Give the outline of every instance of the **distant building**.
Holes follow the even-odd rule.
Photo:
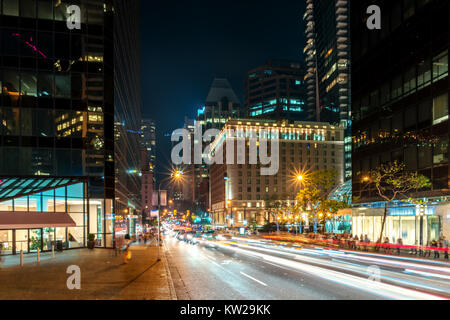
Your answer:
[[[194,140],[194,131],[195,125],[201,125],[204,131],[213,128],[220,130],[230,118],[232,119],[240,117],[244,114],[241,104],[238,98],[227,79],[219,78],[215,78],[212,83],[209,93],[205,100],[205,105],[197,111],[196,120],[185,118],[185,129],[189,130],[191,136],[192,158],[193,160],[194,144],[203,142]],[[209,209],[210,205],[209,192],[209,167],[206,163],[199,164],[183,165],[183,180],[181,189],[175,195],[185,201],[189,201],[197,208],[205,212]],[[205,150],[203,145],[202,150]]]
[[[141,146],[146,150],[147,154],[147,162],[144,166],[148,168],[151,172],[155,170],[156,158],[156,126],[154,120],[147,118],[143,118],[141,122]]]
[[[269,61],[264,65],[249,71],[244,81],[244,86],[245,96],[244,101],[247,117],[271,119],[284,119],[308,121],[314,120],[314,108],[309,108],[306,99],[307,97],[304,79],[305,73],[304,67],[298,62],[278,61]]]
[[[196,121],[200,123],[206,131],[206,129],[214,128],[221,129],[226,122],[228,118],[236,118],[242,116],[243,112],[241,108],[241,103],[235,93],[227,79],[215,78],[212,84],[208,95],[205,100],[205,105],[197,111]]]
[[[350,97],[350,43],[349,0],[307,0],[304,17],[306,44],[304,50],[307,67],[305,79],[306,83],[308,107],[316,110],[316,120],[331,123],[345,128],[346,132],[344,158],[345,156],[345,179],[350,180],[352,175],[351,160],[351,120]]]
[[[262,225],[269,220],[269,209],[265,206],[270,199],[277,199],[287,203],[293,203],[300,186],[296,183],[297,175],[301,173],[322,170],[334,170],[338,171],[337,183],[342,184],[344,179],[343,174],[343,143],[344,133],[342,128],[333,126],[327,123],[309,122],[295,122],[258,119],[237,119],[228,121],[216,141],[214,150],[222,148],[224,156],[224,164],[213,164],[210,171],[211,187],[211,208],[213,216],[213,223],[217,226],[239,227],[256,219],[257,225]],[[249,147],[251,130],[255,130],[259,135],[259,130],[268,130],[268,128],[279,130],[279,169],[277,174],[270,176],[264,176],[260,175],[261,164],[248,164]],[[246,164],[226,164],[226,145],[232,143],[236,146],[237,139],[243,139],[245,143],[245,154]],[[230,138],[229,129],[239,133],[239,137]]]
[[[144,170],[146,171],[142,171],[141,184],[141,196],[143,223],[148,222],[148,220],[150,216],[151,210],[153,209],[152,204],[152,197],[154,189],[154,183],[153,172],[149,170]]]

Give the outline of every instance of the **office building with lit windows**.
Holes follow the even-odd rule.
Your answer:
[[[316,120],[341,126],[346,129],[345,148],[344,156],[345,160],[345,179],[350,181],[352,173],[351,150],[352,146],[351,137],[350,64],[350,45],[349,0],[306,0],[306,12],[303,17],[306,43],[304,50],[306,69],[305,77],[308,107],[315,110]]]
[[[397,161],[405,164],[407,170],[424,175],[430,179],[432,186],[424,190],[415,190],[405,195],[410,201],[397,201],[388,208],[388,214],[384,236],[393,241],[400,237],[404,244],[426,244],[443,236],[450,237],[450,185],[449,144],[450,129],[448,117],[450,87],[448,74],[449,22],[450,2],[441,0],[413,1],[352,1],[352,76],[353,152],[353,195],[359,197],[353,210],[353,234],[367,234],[373,242],[379,236],[385,203],[378,197],[375,189],[365,187],[360,176],[382,164]],[[382,11],[381,30],[369,30],[360,18],[364,16],[367,5],[378,4]],[[422,208],[413,202],[419,200],[426,205]]]
[[[258,225],[263,225],[274,218],[269,216],[269,210],[266,205],[270,199],[274,199],[293,204],[296,196],[301,186],[297,180],[298,175],[320,170],[334,170],[338,173],[337,184],[342,184],[344,180],[343,173],[343,147],[344,132],[342,128],[333,126],[327,123],[266,120],[262,119],[238,119],[228,121],[215,141],[212,146],[212,153],[220,154],[218,150],[223,150],[223,164],[213,164],[210,169],[211,189],[211,208],[213,224],[217,227],[241,227],[250,224],[253,220]],[[274,130],[279,132],[271,137],[267,136],[269,148],[271,139],[277,139],[279,144],[278,172],[274,175],[262,176],[260,170],[263,166],[258,159],[258,164],[249,164],[249,156],[250,140],[253,130],[259,139],[260,130]],[[233,144],[235,150],[237,150],[237,141],[243,141],[245,146],[245,164],[238,164],[236,151],[234,153],[234,164],[227,164],[226,160],[227,144]]]
[[[223,78],[215,78],[212,83],[211,87],[205,100],[205,105],[197,111],[196,121],[200,123],[205,130],[213,128],[221,129],[229,118],[237,118],[243,115],[243,112],[241,107],[241,103],[227,79]]]
[[[0,104],[1,121],[0,126],[0,242],[7,253],[17,254],[21,250],[26,252],[50,250],[53,243],[64,250],[86,246],[88,233],[95,234],[97,247],[113,247],[115,214],[118,201],[116,194],[114,118],[123,118],[114,93],[114,86],[122,69],[115,70],[114,66],[120,63],[126,68],[126,60],[114,53],[115,46],[120,45],[120,38],[114,35],[114,29],[124,17],[120,2],[89,0],[75,1],[81,10],[81,29],[69,30],[66,22],[68,18],[67,7],[74,2],[43,0],[38,1],[22,0],[3,0],[0,10],[0,85],[1,89]]]
[[[191,137],[192,157],[194,150],[194,144],[199,143],[203,145],[202,141],[196,141],[194,137],[194,129],[196,125],[201,125],[203,130],[214,129],[221,130],[225,124],[229,119],[235,119],[245,115],[240,101],[227,79],[223,78],[215,78],[212,83],[203,107],[198,109],[195,120],[185,118],[185,129],[189,131]],[[205,212],[209,209],[210,205],[209,189],[210,185],[209,174],[209,166],[204,163],[200,164],[183,165],[183,178],[178,195],[183,201],[187,201],[191,203],[192,207]]]
[[[147,163],[142,166],[147,167],[151,171],[155,171],[156,155],[156,126],[154,120],[147,118],[143,118],[141,121],[141,147],[147,152],[146,161]]]
[[[271,60],[264,65],[249,71],[244,81],[244,101],[247,117],[269,119],[287,119],[301,121],[314,121],[314,109],[309,109],[306,100],[306,89],[304,81],[304,68],[299,62],[281,61]]]

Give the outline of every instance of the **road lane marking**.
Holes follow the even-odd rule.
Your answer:
[[[253,251],[248,251],[234,246],[233,250],[249,255],[260,257],[271,262],[294,268],[327,280],[339,283],[343,285],[350,286],[376,295],[380,295],[392,299],[418,299],[422,300],[426,299],[437,300],[435,299],[446,300],[446,298],[434,295],[400,287],[388,284],[375,282],[355,276],[306,264],[298,261],[294,261],[265,254]]]
[[[240,274],[241,274],[246,277],[264,286],[266,286],[268,285],[263,282],[245,273],[241,271]]]

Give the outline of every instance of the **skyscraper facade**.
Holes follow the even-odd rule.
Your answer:
[[[307,0],[304,18],[306,43],[304,51],[307,70],[305,79],[307,88],[308,102],[309,107],[316,109],[316,120],[342,126],[346,132],[344,157],[345,161],[345,176],[346,180],[350,179],[352,174],[351,163],[351,120],[350,97],[350,36],[349,13],[349,2],[345,0]]]
[[[115,141],[115,209],[117,214],[123,218],[123,222],[117,221],[118,225],[122,226],[125,221],[128,233],[133,234],[137,232],[140,227],[142,209],[141,204],[141,158],[140,154],[141,146],[141,120],[142,98],[140,70],[139,21],[139,0],[115,0],[114,5],[115,14],[114,27],[114,57],[115,61],[114,70],[114,101],[115,107],[114,118],[118,137]]]
[[[39,247],[43,250],[48,249],[51,242],[60,241],[66,249],[85,246],[87,233],[96,234],[97,246],[112,246],[113,231],[114,173],[114,106],[113,7],[110,1],[87,0],[70,3],[63,1],[2,1],[0,20],[1,43],[0,74],[1,99],[0,104],[0,173],[2,184],[2,210],[18,221],[14,224],[1,226],[11,252],[16,254],[19,250],[32,251]],[[36,228],[25,227],[19,231],[22,220],[13,214],[18,211],[39,212],[51,212],[65,216],[66,223],[59,224],[52,220],[36,224]],[[81,29],[68,29],[67,22],[69,15],[67,8],[72,4],[80,5],[81,13]]]
[[[401,237],[405,244],[425,244],[442,236],[449,237],[450,184],[449,145],[448,97],[450,89],[448,73],[449,29],[450,6],[448,1],[439,0],[419,1],[352,1],[352,9],[352,113],[354,118],[353,127],[353,191],[361,207],[353,209],[354,233],[369,235],[370,239],[376,239],[379,235],[384,206],[375,189],[364,187],[360,176],[384,164],[395,161],[405,164],[406,169],[427,176],[433,185],[425,190],[413,190],[404,196],[413,200],[395,201],[388,209],[385,236],[391,240]],[[381,13],[381,30],[370,30],[366,27],[367,7],[373,4],[379,5]],[[422,211],[415,203],[418,199],[426,204]]]
[[[147,163],[143,164],[143,167],[147,167],[151,171],[155,171],[156,157],[156,126],[154,120],[147,118],[143,118],[141,122],[141,147],[147,152],[146,161]]]
[[[203,126],[204,130],[213,128],[220,129],[224,126],[228,118],[236,118],[242,115],[241,103],[227,79],[223,78],[215,78],[213,81],[210,89],[208,95],[205,100],[205,105],[197,111],[196,121]]]
[[[67,249],[86,246],[88,234],[95,234],[97,247],[112,247],[116,221],[123,217],[125,232],[133,233],[136,224],[131,222],[140,210],[139,156],[135,159],[132,150],[139,150],[140,106],[139,74],[135,64],[137,51],[137,22],[130,17],[137,16],[137,1],[104,1],[98,0],[64,1],[4,0],[0,12],[1,51],[0,66],[0,119],[0,209],[10,223],[0,225],[0,237],[13,254],[19,251],[51,250],[52,243]],[[80,29],[68,27],[72,18],[68,8],[72,5],[80,6]],[[27,211],[30,215],[15,215]],[[125,32],[133,35],[124,37]]]
[[[313,120],[314,116],[314,109],[309,109],[306,99],[306,89],[304,81],[304,69],[299,62],[279,61],[269,61],[264,65],[249,71],[244,81],[244,101],[246,112],[246,116],[254,118],[304,120]]]

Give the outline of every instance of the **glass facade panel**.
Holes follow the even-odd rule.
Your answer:
[[[72,199],[68,198],[67,202],[68,212],[72,213],[81,213],[85,212],[85,210],[84,208],[86,207],[85,202],[83,199]]]
[[[66,202],[64,198],[57,198],[59,197],[55,198],[55,211],[58,212],[66,212]]]
[[[0,253],[2,255],[8,255],[13,253],[13,234],[12,236],[13,231],[11,230],[0,230],[0,244],[1,248]]]
[[[3,0],[3,13],[4,15],[13,16],[18,16],[19,14],[19,1],[17,0]]]
[[[401,237],[404,244],[408,243],[409,244],[414,244],[416,239],[415,240],[416,228],[416,216],[404,216],[406,217],[401,217],[401,232],[400,237]]]
[[[447,93],[433,99],[433,124],[437,124],[444,121],[448,120],[448,93]]]
[[[52,0],[39,0],[38,3],[37,10],[39,20],[40,19],[45,19],[52,20],[53,18],[53,5]]]
[[[38,247],[42,252],[42,229],[30,229],[29,232],[29,252],[37,252]]]
[[[68,227],[67,235],[68,235],[67,243],[67,247],[68,249],[73,248],[79,248],[84,246],[84,242],[85,235],[84,237],[85,232],[83,227]],[[74,217],[71,214],[72,218]]]
[[[82,183],[77,183],[79,184],[75,184],[67,186],[67,193],[68,197],[73,198],[83,198],[84,196],[84,184]]]
[[[14,211],[28,211],[28,201],[27,197],[22,198],[14,199]]]
[[[29,252],[28,251],[28,230],[16,230],[16,242],[15,247],[16,245],[16,251],[19,252],[22,250],[25,253]]]
[[[40,97],[50,97],[54,95],[54,79],[53,74],[48,73],[41,73],[38,75],[37,88],[37,95]]]
[[[13,205],[12,200],[10,200],[6,201],[0,202],[0,211],[13,211]]]
[[[21,76],[21,84],[20,89],[21,95],[26,96],[32,96],[36,97],[37,95],[37,79],[36,75],[27,73],[22,73]]]
[[[446,50],[446,51],[437,56],[433,59],[433,81],[436,81],[448,76],[448,50]]]
[[[52,249],[52,244],[54,243],[55,239],[55,228],[44,228],[43,231],[43,237],[42,235],[43,243],[43,250],[46,251],[51,251]]]

